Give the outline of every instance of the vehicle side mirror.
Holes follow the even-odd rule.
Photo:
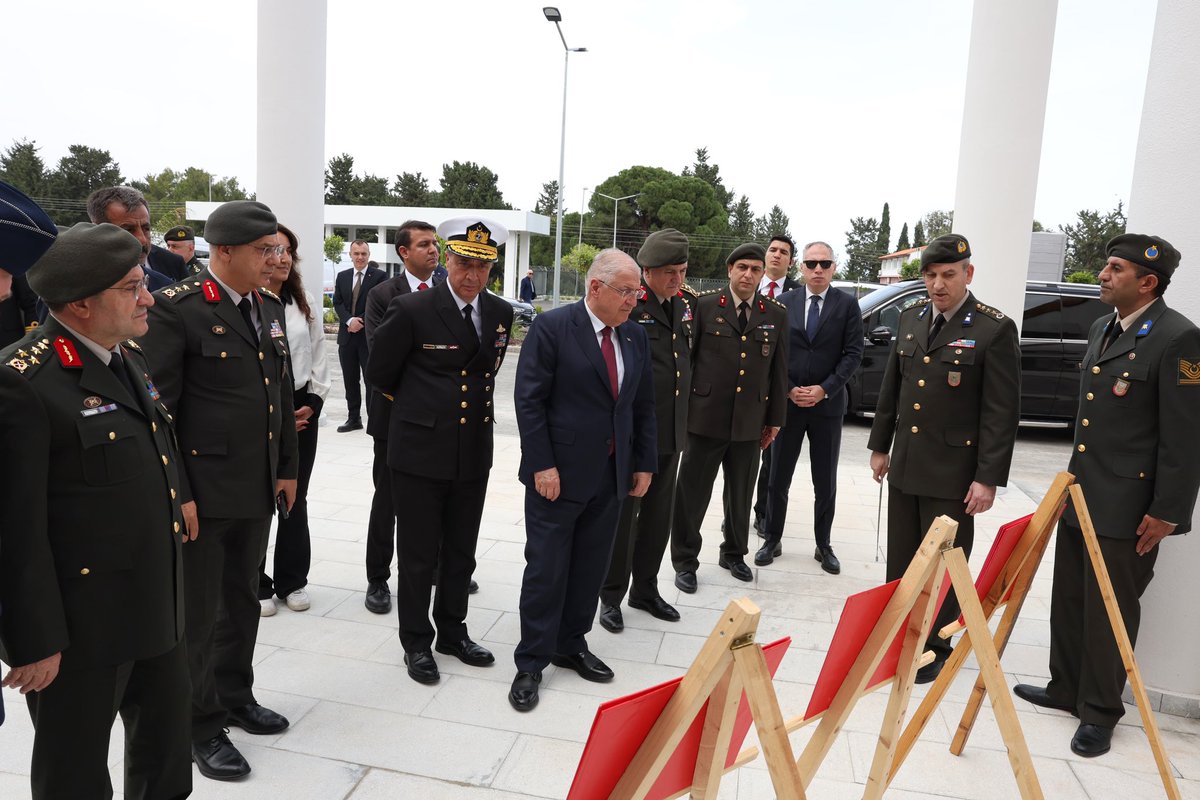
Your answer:
[[[870,331],[868,338],[871,343],[876,345],[885,346],[890,345],[894,337],[892,330],[886,326],[878,326]]]

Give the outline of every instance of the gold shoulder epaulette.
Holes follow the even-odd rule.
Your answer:
[[[49,339],[37,339],[27,345],[28,349],[22,347],[13,352],[11,358],[4,363],[20,374],[28,376],[34,368],[46,363],[48,355],[51,351]]]
[[[919,300],[910,307],[918,307],[926,305],[930,303],[931,301],[929,297],[924,297]]]
[[[771,298],[763,294],[762,299],[779,307],[786,310],[786,306],[782,303],[776,298]]]
[[[167,298],[176,301],[180,298],[194,293],[192,290],[201,286],[200,281],[187,281],[185,280],[162,289],[157,293]]]
[[[282,301],[280,297],[269,290],[264,288],[259,290],[261,294],[265,295],[269,297],[277,302],[282,303]]]
[[[127,347],[135,351],[141,352],[141,347],[135,340],[131,339],[127,339],[123,344]]]
[[[690,295],[695,298],[699,293],[692,287],[685,282],[682,284],[681,289],[685,296]]]
[[[1002,320],[1005,318],[1005,314],[996,309],[993,308],[982,303],[977,303],[976,306],[977,310],[998,320]]]
[[[712,289],[699,293],[696,297],[701,297],[716,294],[722,291],[722,288],[715,288],[717,289]]]

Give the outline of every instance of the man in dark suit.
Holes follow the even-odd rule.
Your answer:
[[[348,410],[348,420],[336,430],[345,432],[362,429],[361,412],[362,401],[360,373],[365,373],[369,350],[364,321],[367,298],[370,290],[387,279],[384,271],[369,266],[369,245],[361,239],[351,242],[350,253],[353,267],[336,274],[333,307],[339,319],[337,342]]]
[[[687,269],[688,237],[673,228],[652,232],[639,251],[637,260],[642,269],[642,287],[631,317],[647,334],[654,377],[658,464],[655,478],[643,497],[623,497],[608,575],[600,594],[601,604],[599,623],[613,634],[624,629],[620,604],[629,591],[629,605],[666,621],[677,621],[680,613],[663,599],[657,587],[657,576],[669,538],[679,460],[686,440],[688,403],[691,384],[692,303],[696,296],[684,283]]]
[[[758,292],[765,256],[763,247],[755,242],[737,246],[726,259],[730,285],[701,295],[695,303],[696,340],[692,352],[694,372],[688,418],[688,438],[680,468],[671,539],[676,588],[688,593],[694,593],[702,539],[700,530],[718,470],[723,470],[724,482],[729,488],[728,514],[718,564],[738,580],[751,581],[753,576],[744,558],[748,551],[751,504],[760,451],[769,446],[785,421],[787,368],[786,308]]]
[[[107,222],[116,225],[129,232],[137,238],[142,249],[140,264],[149,271],[148,284],[151,292],[177,281],[183,280],[187,275],[184,259],[151,242],[151,221],[147,202],[141,192],[129,186],[99,188],[88,197],[86,205],[89,220],[96,224]]]
[[[366,432],[373,438],[374,450],[372,475],[374,490],[368,524],[366,551],[366,568],[368,584],[364,602],[366,608],[373,613],[384,614],[390,612],[392,603],[388,583],[395,546],[396,517],[392,497],[391,474],[387,464],[387,442],[393,398],[368,384],[368,418]],[[409,219],[397,231],[395,248],[405,266],[401,273],[376,285],[367,295],[364,328],[368,349],[373,345],[375,333],[393,299],[403,294],[427,290],[441,282],[433,273],[440,259],[435,228],[427,222]]]
[[[288,727],[288,719],[256,703],[251,662],[262,608],[258,599],[258,568],[265,554],[273,512],[280,501],[289,510],[297,492],[298,452],[283,305],[275,296],[261,289],[276,267],[282,248],[278,243],[276,218],[267,206],[254,201],[233,201],[219,206],[206,221],[206,234],[211,247],[211,266],[194,277],[156,293],[144,346],[164,403],[174,414],[176,431],[200,517],[201,536],[186,547],[187,645],[193,695],[192,714],[193,759],[204,776],[224,781],[244,777],[251,769],[222,729],[234,724],[253,734],[275,734]]]
[[[531,268],[520,282],[519,294],[519,298],[522,302],[531,303],[537,296],[533,282],[533,271]]]
[[[906,571],[935,516],[946,515],[959,522],[955,542],[969,557],[973,544],[974,516],[992,507],[997,487],[1006,484],[1017,433],[1020,395],[1020,354],[1016,325],[1003,313],[977,301],[968,289],[974,270],[969,243],[959,234],[947,234],[932,241],[921,254],[922,275],[930,299],[901,313],[895,344],[886,366],[868,445],[872,475],[877,482],[888,477],[887,581],[898,579]],[[953,647],[936,632],[959,617],[959,607],[952,589],[933,623],[926,647],[935,652],[936,660],[918,670],[916,682],[925,683],[935,680]]]
[[[788,274],[794,261],[795,249],[794,241],[785,233],[777,233],[771,237],[765,252],[764,271],[758,289],[759,293],[771,299],[778,299],[783,293],[801,287],[801,282]],[[768,498],[768,484],[772,446],[762,450],[760,467],[757,472],[753,527],[759,537],[765,536]],[[723,534],[728,527],[730,515],[730,487],[726,485],[723,491],[724,516],[722,526]]]
[[[1106,244],[1107,262],[1099,275],[1102,301],[1115,306],[1116,314],[1094,322],[1083,364],[1075,445],[1069,467],[1083,491],[1130,641],[1136,643],[1140,621],[1140,598],[1150,582],[1163,538],[1190,532],[1200,479],[1200,431],[1196,410],[1200,403],[1200,330],[1182,314],[1166,306],[1163,295],[1180,260],[1180,253],[1161,237],[1126,232]],[[1082,536],[1075,508],[1068,504],[1057,534],[1051,602],[1050,683],[1044,688],[1019,683],[1013,692],[1036,705],[1070,711],[1080,719],[1070,747],[1077,754],[1089,758],[1108,752],[1114,728],[1125,709],[1121,699],[1126,673]]]
[[[155,303],[146,286],[136,238],[113,225],[80,223],[63,233],[29,273],[32,287],[51,308],[47,324],[0,352],[0,419],[20,421],[26,491],[15,503],[5,502],[4,562],[0,576],[0,600],[4,607],[0,638],[6,661],[16,665],[3,682],[24,692],[34,727],[31,781],[33,798],[111,798],[107,751],[115,714],[124,721],[124,790],[128,797],[186,797],[191,791],[188,676],[185,650],[181,539],[197,534],[197,517],[167,411],[137,345],[130,339],[146,333],[146,309]]]
[[[802,263],[806,278],[805,287],[785,292],[780,301],[787,307],[788,333],[788,412],[782,432],[770,448],[769,483],[765,541],[753,559],[758,566],[767,566],[783,553],[781,544],[791,482],[805,438],[809,441],[814,500],[815,557],[827,573],[838,574],[841,566],[831,548],[830,535],[835,511],[838,467],[843,421],[847,404],[845,385],[861,363],[863,351],[863,328],[858,303],[849,295],[829,287],[836,266],[830,245],[819,241],[805,246]]]
[[[621,498],[644,496],[657,465],[653,375],[646,333],[628,318],[640,289],[636,262],[618,250],[605,250],[597,255],[588,272],[586,298],[537,316],[522,346],[515,383],[515,404],[522,449],[519,478],[526,487],[526,563],[520,601],[521,639],[514,653],[517,671],[508,699],[519,712],[535,708],[544,667],[550,663],[573,670],[588,681],[610,681],[614,673],[590,651],[586,642],[609,561]]]
[[[469,637],[465,623],[470,579],[475,567],[475,549],[492,460],[493,398],[494,379],[506,353],[513,315],[511,305],[486,291],[487,279],[508,232],[496,223],[476,218],[455,218],[442,223],[437,233],[446,241],[448,281],[429,291],[405,292],[392,301],[377,332],[366,375],[370,384],[393,398],[387,442],[394,505],[405,514],[397,539],[399,581],[397,595],[400,637],[410,678],[421,683],[435,683],[440,675],[430,647],[472,666],[491,666],[495,657]],[[437,578],[432,610],[434,625],[429,620],[430,592]]]

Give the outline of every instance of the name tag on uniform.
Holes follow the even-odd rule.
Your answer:
[[[460,346],[453,344],[422,344],[422,348],[426,350],[458,350]]]

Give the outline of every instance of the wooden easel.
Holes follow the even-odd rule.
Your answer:
[[[711,800],[717,796],[732,736],[734,719],[744,690],[777,796],[782,800],[806,800],[762,649],[754,640],[761,612],[749,599],[732,600],[609,797],[621,800],[640,800],[647,795],[699,711],[708,703],[693,782],[689,790],[693,798]]]

